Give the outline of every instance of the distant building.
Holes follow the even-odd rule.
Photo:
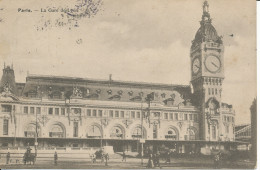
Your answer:
[[[257,99],[254,99],[254,100],[250,108],[251,114],[251,126],[252,126],[251,130],[252,138],[251,136],[252,152],[252,156],[253,160],[257,161]]]
[[[222,102],[222,85],[224,81],[224,60],[223,56],[224,48],[222,40],[213,26],[208,9],[208,4],[206,0],[203,5],[203,13],[201,23],[190,48],[191,82],[192,86],[184,85],[159,84],[121,81],[110,80],[96,80],[71,77],[65,77],[30,75],[26,76],[26,83],[15,83],[14,68],[8,66],[4,68],[0,86],[0,103],[1,107],[0,118],[0,144],[1,148],[24,147],[28,144],[34,145],[36,136],[38,149],[57,149],[66,148],[82,150],[90,147],[113,146],[115,152],[124,150],[133,152],[140,151],[140,139],[145,139],[144,149],[176,148],[178,153],[198,152],[206,149],[219,148],[230,148],[234,143],[235,113],[231,105]]]

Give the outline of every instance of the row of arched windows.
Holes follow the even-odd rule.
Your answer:
[[[49,137],[54,138],[65,138],[66,136],[66,132],[65,128],[62,124],[58,123],[52,125],[49,131]],[[102,133],[103,131],[100,125],[96,124],[92,124],[94,125],[89,126],[85,137],[87,138],[94,139],[98,139],[104,137]],[[124,139],[126,138],[125,133],[125,129],[119,125],[116,125],[110,129],[109,136],[112,139]],[[147,133],[145,128],[140,126],[137,126],[131,130],[131,138],[134,139],[139,139],[143,138],[146,139],[147,137]],[[170,140],[178,140],[179,138],[179,134],[178,129],[173,126],[170,126],[165,132],[163,135],[165,139]],[[36,132],[36,128],[35,124],[31,123],[25,128],[24,132],[24,136],[27,137],[35,137]],[[189,133],[186,140],[195,140],[196,138],[196,134],[195,130],[191,129],[189,129]],[[38,126],[37,130],[39,135],[40,133],[40,127]]]
[[[61,124],[53,124],[50,129],[49,132],[49,137],[54,138],[65,138],[66,136],[66,132],[65,127]],[[87,138],[96,139],[104,137],[102,133],[103,131],[101,127],[101,126],[97,124],[92,124],[94,125],[89,126],[85,137]],[[119,125],[116,125],[110,129],[109,136],[112,139],[123,139],[126,137],[124,128]],[[136,126],[131,132],[131,138],[134,139],[139,139],[143,138],[146,139],[147,137],[147,133],[145,128],[140,126]],[[171,126],[165,131],[164,136],[164,138],[168,140],[178,140],[179,138],[179,134],[178,129],[173,126]],[[35,137],[36,132],[36,128],[35,124],[31,123],[25,128],[24,133],[25,137]],[[195,140],[196,138],[196,133],[193,129],[189,129],[189,139],[187,138],[186,140]],[[37,130],[39,135],[40,133],[40,127],[38,126]]]

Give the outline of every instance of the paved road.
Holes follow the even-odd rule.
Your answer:
[[[49,161],[37,160],[37,161],[35,165],[19,165],[15,164],[9,165],[0,165],[2,169],[6,168],[7,169],[42,169],[40,168],[49,169],[146,169],[147,159],[144,159],[144,163],[142,167],[141,162],[141,160],[136,158],[129,158],[126,162],[122,162],[121,159],[113,159],[109,161],[108,166],[107,165],[106,167],[104,163],[101,164],[99,159],[97,163],[91,163],[89,159],[85,161],[81,160],[65,161],[62,160],[58,161],[58,165],[54,166],[53,161]],[[199,158],[193,157],[195,158],[180,158],[172,159],[170,164],[166,164],[162,159],[161,161],[161,168],[164,169],[212,169],[213,167],[213,162],[211,159]],[[229,164],[223,166],[222,168],[247,169],[252,168],[252,162],[242,161],[241,161],[234,163],[236,164],[232,166],[228,163]]]

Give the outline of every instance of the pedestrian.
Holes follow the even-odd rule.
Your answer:
[[[152,154],[153,158],[153,163],[155,168],[157,165],[157,156],[154,152],[154,154]]]
[[[105,156],[104,153],[101,153],[101,163],[104,163]]]
[[[96,163],[96,156],[95,152],[92,156],[93,160],[93,163]]]
[[[108,162],[109,158],[108,152],[106,155],[105,153],[105,157],[106,163],[105,161],[105,166],[108,166]]]
[[[168,151],[167,154],[166,158],[166,162],[164,163],[170,163],[170,151]]]
[[[122,162],[125,161],[126,163],[126,156],[125,151],[123,151],[122,158]]]
[[[6,156],[6,164],[9,164],[10,158],[10,152],[8,152]]]
[[[147,168],[150,169],[154,167],[153,156],[153,154],[149,154],[148,165],[147,163]]]
[[[27,146],[26,150],[27,148],[27,154],[30,155],[31,154],[31,150],[32,150],[30,147],[29,143],[28,142]]]
[[[160,155],[159,151],[156,155],[155,153],[155,161],[154,166],[159,166],[157,167],[161,168],[160,163]]]
[[[214,157],[214,168],[217,169],[219,168],[220,154],[221,153],[217,153]]]
[[[54,157],[54,164],[57,165],[58,155],[56,151],[55,150]]]

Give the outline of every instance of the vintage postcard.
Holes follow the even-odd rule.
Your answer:
[[[256,103],[257,90],[256,71],[256,2],[252,0],[103,0],[22,0],[0,0],[0,167],[4,169],[148,169],[156,168],[167,169],[212,169],[216,168],[233,169],[256,169],[257,132]]]

